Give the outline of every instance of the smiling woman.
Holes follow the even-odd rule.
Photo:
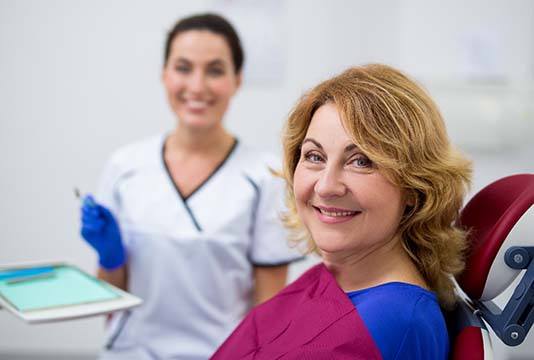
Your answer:
[[[407,206],[405,197],[400,188],[391,183],[353,142],[345,130],[335,105],[329,102],[319,108],[313,115],[301,148],[301,156],[294,173],[294,188],[297,210],[304,225],[313,235],[314,243],[321,251],[325,261],[340,254],[345,257],[350,253],[361,254],[387,247],[389,251],[395,251],[401,256],[405,254],[400,243],[394,236],[405,208]],[[366,282],[374,280],[367,274],[362,280]]]
[[[207,30],[191,30],[177,36],[171,43],[167,60],[162,75],[170,106],[177,116],[183,131],[201,131],[218,126],[228,106],[231,99],[241,84],[241,72],[234,68],[230,49],[224,37]]]
[[[240,86],[244,56],[236,30],[223,18],[214,14],[203,14],[180,19],[168,34],[165,49],[162,79],[170,107],[176,116],[176,127],[169,133],[159,135],[119,149],[112,157],[105,170],[96,202],[87,197],[82,208],[82,236],[98,253],[100,266],[99,277],[144,299],[144,305],[129,312],[114,315],[109,327],[107,347],[99,359],[170,359],[195,360],[208,358],[252,306],[271,297],[285,285],[288,263],[302,257],[288,247],[286,232],[277,215],[283,208],[283,181],[274,177],[269,169],[278,167],[272,156],[242,144],[224,128],[223,122],[228,106]]]
[[[284,133],[284,176],[287,182],[287,199],[289,210],[285,217],[286,225],[293,230],[294,240],[308,242],[310,250],[320,254],[323,261],[266,303],[255,308],[216,353],[214,359],[258,359],[447,359],[449,348],[447,330],[440,307],[453,307],[455,296],[451,276],[461,270],[465,234],[454,226],[470,179],[471,164],[454,150],[448,140],[443,121],[435,104],[419,86],[399,71],[384,65],[368,65],[353,68],[316,86],[300,100],[290,115]]]

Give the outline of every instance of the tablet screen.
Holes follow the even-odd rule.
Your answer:
[[[7,274],[14,270],[5,269],[0,272],[0,296],[18,310],[23,312],[37,310],[98,302],[119,298],[120,294],[116,293],[113,289],[104,282],[90,276],[75,267],[60,265],[52,268],[43,275],[35,276],[36,275],[14,279],[7,276],[2,280],[2,273]],[[31,269],[21,271],[31,271]]]

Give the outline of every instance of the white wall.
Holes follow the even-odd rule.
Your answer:
[[[104,162],[112,150],[125,143],[171,128],[174,120],[166,105],[160,81],[161,56],[165,33],[176,18],[201,10],[228,8],[228,2],[203,0],[192,2],[161,0],[157,2],[117,0],[0,0],[0,154],[0,212],[0,263],[44,259],[62,259],[70,261],[89,271],[94,271],[95,255],[78,237],[78,205],[73,196],[73,187],[78,186],[85,191],[93,190]],[[534,126],[534,3],[528,0],[426,1],[399,0],[359,1],[282,0],[268,6],[273,12],[281,39],[282,77],[270,83],[247,81],[234,101],[226,120],[229,128],[243,140],[279,152],[279,133],[286,114],[304,90],[350,65],[372,62],[384,62],[399,66],[419,79],[434,95],[446,118],[451,136],[475,161],[474,192],[492,180],[517,172],[534,172]],[[86,353],[95,354],[102,340],[104,322],[99,318],[46,325],[28,326],[0,310],[0,355],[8,353]],[[525,357],[534,351],[534,338],[531,333],[526,343],[514,352]],[[498,359],[514,358],[496,340],[495,345]],[[281,69],[257,68],[248,63],[250,73]],[[294,278],[308,264],[300,264],[291,273]],[[530,225],[530,239],[534,238],[534,231]]]

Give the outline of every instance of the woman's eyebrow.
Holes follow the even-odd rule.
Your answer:
[[[175,63],[177,64],[181,63],[190,64],[192,63],[186,58],[182,57],[178,57],[177,59],[176,57]]]
[[[225,64],[225,62],[223,60],[219,59],[215,59],[213,60],[209,62],[208,61],[208,66],[219,66],[217,65],[224,66]]]
[[[308,142],[310,142],[314,144],[317,147],[321,149],[323,149],[322,145],[319,142],[312,138],[307,138],[303,140],[302,145],[303,145]],[[344,150],[345,153],[354,151],[359,149],[357,145],[355,144],[350,144],[346,146]]]
[[[210,67],[222,66],[224,67],[225,66],[225,62],[221,59],[216,58],[208,62],[205,66]],[[179,57],[175,59],[174,63],[177,65],[182,64],[190,66],[192,65],[192,61],[184,57]]]
[[[312,138],[305,138],[302,143],[302,145],[303,145],[308,142],[310,142],[312,143],[317,147],[321,149],[323,149],[322,145],[317,141]]]
[[[350,144],[345,147],[344,152],[351,152],[355,150],[358,150],[359,149],[357,145],[355,144]]]

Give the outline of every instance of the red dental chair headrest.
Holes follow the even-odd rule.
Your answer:
[[[476,360],[493,359],[490,335],[486,325],[493,327],[501,340],[514,331],[523,331],[516,327],[500,327],[499,321],[507,319],[487,319],[485,305],[505,290],[521,272],[521,269],[513,269],[505,263],[505,252],[513,246],[526,247],[534,247],[534,238],[516,234],[521,227],[516,225],[526,220],[534,211],[531,207],[534,203],[534,174],[519,174],[500,179],[487,186],[475,195],[464,208],[460,216],[459,225],[469,231],[467,241],[466,266],[464,270],[456,279],[459,286],[468,297],[460,302],[454,312],[448,314],[449,331],[451,343],[450,360]],[[514,237],[509,235],[514,227]],[[532,278],[523,275],[522,280]],[[525,294],[516,291],[513,294]]]
[[[468,238],[469,243],[466,261],[466,268],[457,280],[461,288],[472,300],[489,300],[504,292],[520,271],[511,269],[504,262],[504,251],[509,247],[519,243],[508,243],[507,237],[511,230],[534,202],[534,174],[519,174],[500,179],[487,186],[475,195],[464,208],[460,217],[460,226],[470,230]],[[526,245],[529,240],[534,244],[534,239],[516,239],[523,242],[521,245]],[[506,241],[506,247],[502,246]],[[498,256],[500,252],[503,256]]]

